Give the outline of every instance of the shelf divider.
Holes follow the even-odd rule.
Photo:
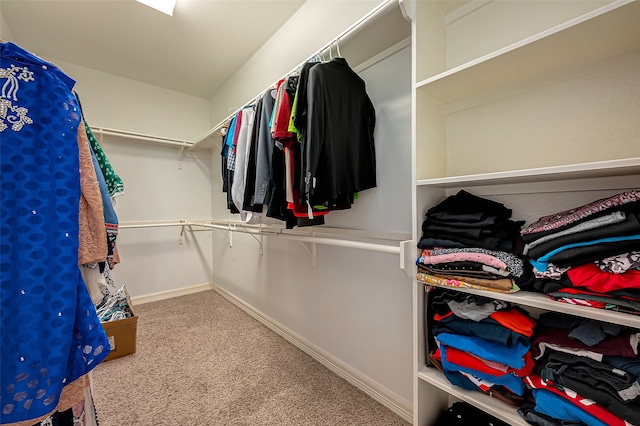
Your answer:
[[[631,327],[640,328],[640,316],[614,311],[583,306],[569,304],[552,300],[544,294],[540,293],[525,291],[520,291],[513,293],[501,293],[497,292],[463,288],[455,288],[455,290],[476,295],[484,296],[490,298],[502,300],[509,302],[550,311],[555,311],[573,315]],[[423,285],[430,285],[419,280],[416,282]]]
[[[425,366],[418,373],[418,378],[446,392],[451,395],[476,407],[504,421],[513,426],[526,426],[529,424],[517,414],[517,409],[497,399],[479,392],[469,391],[456,386],[452,385],[441,372],[434,368],[430,368]]]
[[[508,171],[427,179],[417,180],[417,186],[444,188],[451,188],[465,186],[501,185],[506,184],[527,183],[575,179],[611,177],[613,176],[640,175],[640,157],[601,161],[567,165],[525,169]]]

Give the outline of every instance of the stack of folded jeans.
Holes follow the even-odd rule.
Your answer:
[[[527,386],[533,390],[536,405],[520,412],[525,419],[527,414],[537,413],[561,420],[581,421],[589,425],[640,425],[640,357],[638,359],[640,331],[594,320],[577,318],[557,313],[544,313],[538,320],[539,327],[532,345],[532,351],[535,361],[533,373],[524,380]]]
[[[418,279],[433,285],[487,289],[504,292],[509,292],[518,290],[516,282],[526,277],[522,259],[516,254],[521,253],[523,246],[519,231],[523,222],[516,222],[510,219],[512,212],[502,204],[476,196],[462,190],[427,211],[422,227],[423,235],[418,245],[423,251],[417,262],[419,275]]]
[[[465,389],[501,395],[516,405],[520,403],[525,390],[523,378],[532,373],[534,361],[530,349],[535,321],[527,313],[504,302],[479,296],[470,295],[438,288],[430,298],[430,307],[433,323],[431,331],[437,347],[430,355],[430,359],[434,365],[440,368],[450,382]]]
[[[544,217],[522,229],[521,234],[525,245],[523,253],[529,257],[537,280],[535,287],[557,301],[636,314],[640,312],[640,190],[630,190],[623,193],[601,199],[579,207]]]

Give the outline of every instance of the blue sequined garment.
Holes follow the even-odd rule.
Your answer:
[[[109,350],[108,342],[78,269],[78,220],[80,189],[77,132],[81,117],[79,105],[71,90],[75,82],[54,65],[46,62],[11,43],[2,43],[0,47],[0,136],[1,197],[0,232],[0,423],[4,424],[37,418],[55,410],[64,384],[70,383],[88,372],[107,356]]]

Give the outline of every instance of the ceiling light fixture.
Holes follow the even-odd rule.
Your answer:
[[[177,0],[136,0],[138,2],[157,10],[170,16],[173,16],[173,11]]]

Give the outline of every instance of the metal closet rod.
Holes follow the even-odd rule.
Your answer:
[[[161,137],[114,129],[112,129],[101,127],[92,127],[91,130],[99,135],[112,136],[123,138],[155,143],[164,145],[168,145],[189,148],[193,147],[194,143],[186,141]]]
[[[193,222],[168,222],[164,223],[142,222],[134,222],[128,223],[124,222],[124,223],[119,224],[118,229],[124,229],[143,228],[166,227],[186,226],[193,225]]]
[[[283,233],[281,228],[272,229],[264,226],[220,221],[217,223],[213,223],[190,221],[180,221],[176,222],[140,222],[122,223],[119,227],[120,229],[135,228],[178,227],[196,226],[233,232],[245,233],[254,235],[273,236],[280,238],[298,241],[359,249],[370,251],[400,255],[400,245],[394,246],[386,244],[380,244],[334,238],[330,238],[319,236],[309,236]]]
[[[393,7],[399,7],[398,0],[387,0],[376,7],[333,39],[311,55],[307,59],[290,70],[285,76],[289,76],[297,70],[306,62],[311,60],[315,57],[320,55],[332,46],[337,43],[343,42],[347,40],[361,28],[374,19],[378,15]],[[218,131],[241,110],[246,106],[254,102],[267,90],[276,86],[278,80],[267,87],[249,101],[245,103],[217,125],[200,138],[193,144],[194,146],[212,135]]]

